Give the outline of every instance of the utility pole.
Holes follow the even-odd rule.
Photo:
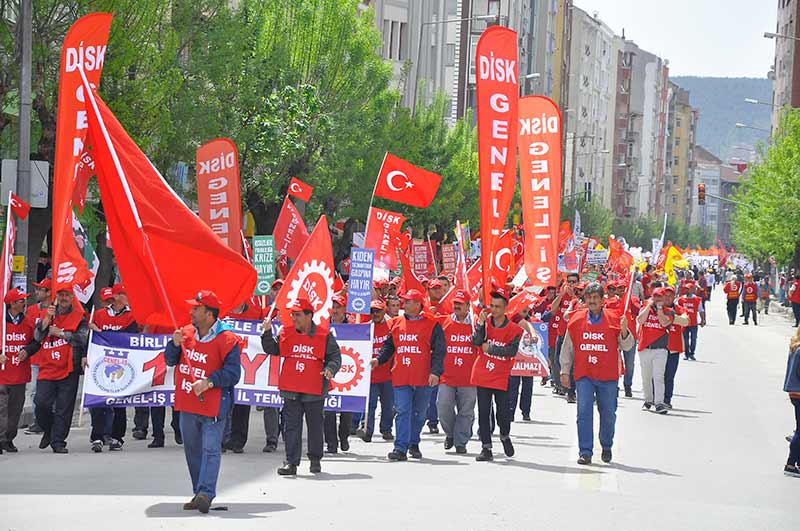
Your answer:
[[[19,87],[19,111],[18,116],[19,122],[16,192],[21,199],[30,203],[31,187],[30,143],[31,107],[32,33],[32,0],[21,0],[18,23],[20,28],[19,35],[19,45],[21,60],[21,67]],[[24,220],[18,220],[15,244],[15,255],[21,256],[25,258],[23,270],[19,276],[26,280],[30,266],[28,258],[28,217]],[[23,285],[27,287],[27,279]]]

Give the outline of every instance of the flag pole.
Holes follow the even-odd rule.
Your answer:
[[[371,197],[368,210],[367,219],[365,225],[365,245],[366,243],[366,239],[368,232],[369,226],[369,222],[371,215],[371,210],[373,206],[374,199],[375,193],[377,189],[378,179],[380,177],[380,173],[385,163],[386,158],[388,155],[388,151],[384,154],[384,158],[381,164],[381,169],[379,170],[379,174],[376,178]]]
[[[82,420],[84,412],[85,406],[85,390],[84,388],[81,394],[81,402],[77,426],[79,429],[82,425]],[[89,327],[89,333],[88,344],[90,345],[92,341],[94,331]],[[91,325],[95,312],[95,307],[93,306],[90,313],[89,322]]]
[[[8,289],[8,261],[10,257],[8,250],[9,246],[11,222],[11,202],[12,192],[9,191],[8,201],[7,205],[6,236],[4,244],[4,250],[3,254],[6,261],[3,265],[3,287],[2,291],[4,296]],[[6,316],[7,310],[5,300],[3,300],[2,338],[2,353],[5,354],[6,348],[6,331],[7,327]],[[0,367],[0,369],[5,370],[5,362]]]

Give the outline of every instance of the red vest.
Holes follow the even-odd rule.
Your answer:
[[[736,281],[726,283],[724,287],[724,291],[727,295],[727,299],[731,300],[738,299],[740,295],[741,288],[741,284],[737,281]]]
[[[473,366],[470,383],[472,385],[487,388],[502,390],[507,390],[509,377],[515,361],[515,357],[503,357],[488,354],[481,349],[478,357]],[[486,340],[489,344],[503,347],[508,345],[514,338],[522,335],[523,331],[519,325],[509,321],[505,327],[497,328],[493,326],[491,316],[486,320]]]
[[[472,344],[473,326],[469,323],[458,323],[449,318],[443,324],[446,346],[446,353],[444,361],[444,372],[440,382],[453,387],[463,387],[470,386],[471,374],[480,349]]]
[[[648,347],[667,332],[667,329],[660,324],[658,320],[657,310],[653,307],[651,307],[647,317],[647,321],[641,326],[639,333],[639,339],[638,350],[641,351]]]
[[[42,310],[46,309],[46,307],[43,308],[38,305],[40,304],[34,304],[27,307],[25,313],[25,318],[31,328],[35,328],[37,322],[41,314]]]
[[[684,352],[685,347],[683,339],[683,333],[684,327],[673,324],[670,325],[668,332],[668,343],[667,350],[671,353],[680,353]],[[679,305],[674,305],[673,309],[676,315],[687,315],[687,309]]]
[[[684,308],[686,309],[689,320],[689,326],[697,326],[699,323],[699,311],[702,300],[700,297],[687,295],[678,299],[678,303]]]
[[[383,345],[390,334],[389,326],[387,322],[382,322],[373,325],[373,337],[372,341],[373,349],[373,358],[377,358]],[[383,383],[392,380],[390,363],[385,363],[372,369],[371,376],[371,383]]]
[[[328,330],[321,327],[317,327],[313,336],[304,333],[300,333],[292,326],[284,326],[279,334],[280,354],[283,359],[278,385],[279,390],[312,395],[322,395],[324,378],[321,374],[324,368],[324,361],[327,342]]]
[[[35,357],[34,363],[38,363],[40,367],[37,380],[61,380],[67,377],[73,370],[73,349],[69,342],[65,339],[55,337],[48,334],[42,341],[40,349]],[[53,324],[64,331],[75,332],[84,316],[84,312],[73,307],[72,311],[67,314],[56,315]],[[47,308],[40,311],[40,318],[44,318],[47,313]]]
[[[743,290],[744,290],[743,301],[746,302],[756,302],[758,294],[757,284],[754,282],[745,282]]]
[[[788,298],[790,302],[796,303],[800,303],[800,281],[795,280],[792,284],[790,290],[794,288],[791,294]]]
[[[193,383],[208,377],[223,366],[225,358],[239,341],[238,337],[230,331],[223,331],[209,342],[200,342],[195,339],[196,331],[192,325],[188,325],[184,330],[184,339],[180,360],[174,372],[175,382],[175,410],[182,411],[209,417],[216,417],[219,412],[222,389],[215,387],[202,394],[203,401],[199,400],[191,388]]]
[[[33,341],[33,328],[29,323],[25,317],[18,325],[10,322],[6,322],[6,339],[4,347],[4,353],[7,358],[4,367],[0,366],[0,385],[12,385],[23,384],[31,381],[31,366],[30,357],[21,362],[19,359],[21,348]]]
[[[127,329],[131,324],[135,322],[132,312],[129,309],[120,314],[115,315],[111,315],[108,308],[103,308],[95,311],[92,322],[103,331],[121,331]]]
[[[566,324],[562,314],[569,308],[572,300],[567,297],[563,297],[560,304],[556,309],[551,310],[552,314],[548,328],[548,346],[552,348],[556,347],[557,336],[563,336],[564,332],[561,327]]]
[[[431,355],[430,344],[432,332],[437,323],[434,319],[425,318],[414,320],[410,320],[405,317],[398,317],[393,324],[391,334],[395,348],[394,361],[392,367],[392,386],[427,386],[431,369]]]
[[[574,313],[569,321],[567,330],[574,349],[574,362],[573,367],[575,380],[585,377],[600,381],[613,381],[618,380],[620,373],[619,360],[620,360],[618,339],[621,331],[619,323],[620,319],[619,313],[613,310],[604,309],[599,323],[594,325],[589,322],[587,309],[581,309]]]

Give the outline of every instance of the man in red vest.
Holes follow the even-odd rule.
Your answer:
[[[706,321],[703,298],[696,294],[696,284],[690,281],[685,284],[686,294],[678,299],[678,304],[687,310],[689,321],[688,325],[683,330],[685,354],[685,360],[691,360],[696,361],[695,355],[698,335],[698,326],[705,327]]]
[[[377,359],[372,360],[373,369],[394,359],[391,371],[396,415],[395,419],[396,435],[394,449],[387,456],[390,461],[406,461],[408,452],[412,458],[421,459],[422,455],[419,448],[420,436],[425,421],[433,386],[438,386],[443,370],[443,363],[446,349],[443,330],[438,321],[421,314],[426,297],[419,290],[411,289],[403,295],[405,315],[395,319],[390,326],[391,332],[384,343]]]
[[[727,311],[730,325],[734,325],[736,320],[738,304],[742,288],[742,284],[740,283],[735,275],[729,273],[731,278],[725,283],[723,290],[726,294],[727,298]]]
[[[491,430],[492,399],[505,455],[509,457],[514,456],[514,448],[510,438],[510,414],[508,392],[508,382],[523,332],[522,328],[508,319],[505,315],[510,297],[506,288],[497,288],[492,291],[489,312],[484,308],[477,319],[472,342],[482,350],[473,366],[470,383],[477,387],[477,396],[480,437],[483,451],[476,457],[476,461],[493,461]]]
[[[445,451],[455,446],[457,454],[463,454],[467,452],[466,446],[472,435],[472,427],[474,422],[477,393],[476,387],[470,381],[473,366],[478,356],[479,349],[472,344],[473,327],[469,310],[470,296],[465,290],[457,290],[453,298],[453,313],[445,319],[443,326],[446,346],[446,352],[444,360],[444,369],[439,386],[437,405],[439,418],[446,435],[444,445]]]
[[[747,272],[744,276],[745,281],[743,285],[742,294],[742,300],[744,319],[744,324],[749,325],[749,317],[752,313],[753,322],[756,327],[758,325],[757,318],[758,284],[753,281],[753,275]]]
[[[561,287],[557,295],[552,302],[550,310],[548,314],[543,315],[543,320],[548,322],[548,356],[550,364],[550,373],[555,375],[560,373],[560,349],[563,341],[566,322],[564,319],[564,314],[570,307],[575,297],[575,288],[579,281],[579,276],[575,273],[571,273],[567,275],[567,280]],[[557,377],[553,382],[553,394],[564,395],[568,393],[567,389],[560,385],[560,381]]]
[[[446,292],[443,281],[439,278],[434,278],[429,281],[427,287],[428,296],[430,301],[430,310],[434,315],[443,317],[452,313],[452,305],[446,301],[442,301]],[[438,397],[438,386],[433,389],[430,397],[428,409],[426,415],[426,421],[430,434],[439,434],[438,426],[439,422],[437,401]]]
[[[656,413],[665,414],[669,411],[664,401],[666,364],[668,357],[669,330],[676,312],[666,306],[664,301],[666,294],[663,287],[652,290],[652,297],[645,303],[636,320],[640,326],[638,346],[644,398],[643,410],[650,410],[654,405]]]
[[[588,285],[584,292],[584,300],[586,307],[573,313],[567,325],[567,335],[561,350],[561,379],[564,386],[570,385],[570,369],[572,369],[577,393],[577,422],[579,445],[579,455],[578,464],[587,465],[591,463],[593,452],[593,410],[596,399],[600,418],[599,437],[602,449],[602,460],[607,463],[612,460],[612,449],[615,430],[619,372],[619,352],[631,349],[634,343],[633,335],[629,331],[627,318],[620,315],[620,310],[603,308],[603,287],[597,282]]]
[[[51,305],[41,313],[34,331],[34,339],[42,344],[36,357],[39,367],[36,396],[34,400],[37,421],[44,431],[39,446],[40,450],[51,446],[54,453],[67,454],[66,440],[70,430],[81,370],[86,365],[86,348],[88,340],[88,327],[84,312],[80,305],[73,305],[75,295],[70,287],[56,292],[56,303]]]
[[[675,299],[676,291],[674,287],[668,285],[663,288],[664,292],[664,305],[673,311],[673,321],[668,330],[668,355],[665,370],[665,384],[664,403],[670,411],[672,408],[672,400],[675,380],[680,358],[680,354],[685,352],[686,348],[684,342],[684,329],[689,323],[688,310],[680,304],[676,304]]]
[[[7,309],[5,317],[6,325],[2,352],[0,352],[0,455],[4,451],[15,454],[18,450],[12,442],[17,434],[17,428],[24,404],[26,393],[26,385],[31,379],[31,367],[30,358],[40,347],[34,340],[32,323],[25,319],[25,308],[26,294],[15,288],[7,292],[4,299]]]
[[[265,321],[261,342],[266,354],[283,358],[278,385],[283,400],[284,436],[286,451],[286,463],[278,469],[278,475],[295,476],[300,463],[302,446],[302,424],[304,415],[308,437],[307,442],[311,473],[321,473],[321,460],[323,456],[323,413],[325,398],[330,388],[330,382],[341,367],[341,354],[333,333],[313,323],[314,306],[306,299],[298,299],[290,303],[286,309],[290,312],[292,324],[283,326],[276,341],[272,332],[272,321]]]
[[[108,445],[110,450],[115,451],[122,449],[127,426],[126,407],[95,407],[89,409],[91,418],[90,449],[96,453],[102,452],[104,445]],[[111,292],[111,304],[95,311],[89,324],[89,328],[96,332],[114,331],[128,333],[134,333],[138,332],[138,326],[134,319],[128,303],[126,291],[123,285],[118,283],[111,288],[103,288],[104,293],[107,290]]]
[[[326,448],[325,453],[334,454],[338,453],[339,448],[346,453],[350,448],[349,440],[349,436],[357,430],[353,430],[353,412],[347,411],[335,412],[337,411],[324,411],[324,436]],[[330,324],[347,324],[352,323],[347,314],[347,299],[345,294],[340,293],[334,295],[332,299],[332,306]]]
[[[379,399],[381,406],[381,414],[379,430],[384,440],[393,440],[392,425],[394,416],[393,407],[393,390],[391,382],[391,373],[389,363],[371,370],[371,379],[366,430],[360,430],[359,437],[366,442],[371,442],[373,433],[377,406]],[[386,304],[380,300],[371,300],[371,316],[373,324],[373,359],[377,358],[383,345],[390,334],[389,322],[386,317]]]
[[[25,314],[25,318],[31,327],[35,327],[40,314],[49,306],[51,298],[51,290],[52,282],[50,278],[46,278],[39,282],[32,283],[35,289],[34,295],[36,302],[27,307]],[[39,368],[37,359],[34,355],[31,360],[31,383],[29,394],[32,403],[35,398]],[[43,431],[36,420],[34,407],[33,423],[25,430],[25,434],[41,434]]]
[[[175,366],[175,410],[180,412],[180,428],[183,439],[184,451],[192,483],[194,498],[183,506],[184,510],[197,510],[202,513],[207,513],[216,494],[216,486],[220,468],[222,440],[227,417],[232,408],[234,398],[233,389],[240,377],[240,339],[219,319],[220,300],[214,292],[202,289],[194,299],[185,301],[191,305],[191,324],[174,332],[164,351],[165,362],[169,366]]]

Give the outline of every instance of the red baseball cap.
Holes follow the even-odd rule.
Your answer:
[[[314,312],[314,308],[308,299],[302,298],[289,303],[287,306],[288,310],[293,312],[298,311],[307,311]]]
[[[371,301],[370,308],[372,309],[385,310],[386,306],[384,302],[379,299],[375,299]]]
[[[696,285],[694,281],[689,281],[684,284],[684,285],[686,289],[693,289],[697,286]]]
[[[437,278],[430,280],[429,281],[427,285],[428,290],[429,289],[437,288],[442,288],[443,286],[442,281]]]
[[[665,290],[662,286],[662,288],[655,288],[657,289],[653,290],[652,295],[654,297],[661,297],[665,295]]]
[[[213,291],[207,290],[202,290],[197,293],[194,299],[189,299],[185,301],[192,306],[205,306],[208,308],[220,309],[221,303],[217,295]]]
[[[39,282],[35,282],[32,284],[36,287],[48,290],[52,290],[52,281],[50,278],[46,278]]]
[[[676,292],[675,287],[668,285],[662,288],[661,288],[664,292],[665,295],[666,293],[667,292],[672,292],[674,295]]]
[[[496,287],[491,291],[490,295],[493,297],[498,297],[502,298],[507,301],[510,299],[509,293],[507,289],[503,287]]]
[[[10,304],[17,301],[26,299],[27,295],[18,288],[13,288],[7,292],[4,298],[4,304]]]
[[[102,288],[100,292],[100,300],[106,301],[105,300],[113,299],[113,292],[112,288],[105,287],[107,288]]]
[[[277,279],[271,284],[271,288],[282,287],[284,283],[285,282],[281,279]]]
[[[347,306],[347,301],[346,296],[339,294],[332,296],[332,301],[333,303],[338,304],[342,306]]]
[[[454,294],[452,301],[460,303],[468,303],[470,300],[469,294],[465,290],[459,289]]]
[[[425,297],[419,290],[415,289],[410,289],[404,294],[399,297],[405,300],[413,300],[418,302],[424,305]]]
[[[127,292],[123,284],[121,283],[117,283],[111,288],[112,290],[113,295],[124,294],[128,293]]]

